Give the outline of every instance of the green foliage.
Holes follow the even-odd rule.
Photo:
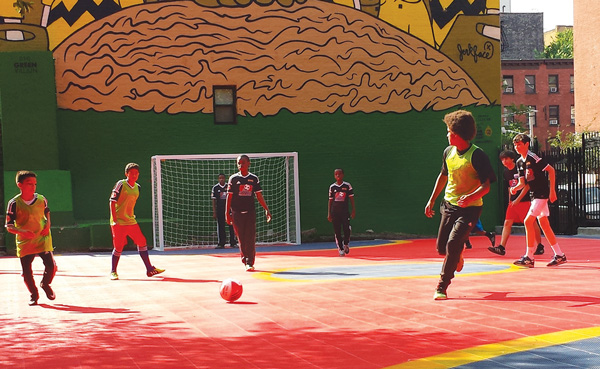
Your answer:
[[[522,104],[518,106],[514,103],[506,107],[506,120],[503,126],[501,141],[502,147],[507,148],[512,147],[513,137],[520,133],[527,133],[529,128],[525,128],[528,123],[528,116],[531,110],[529,107]]]
[[[573,59],[573,29],[567,29],[563,31],[558,32],[554,40],[540,52],[536,51],[536,57],[539,59]]]
[[[569,148],[582,148],[582,134],[577,132],[566,132],[558,130],[555,137],[549,137],[548,141],[551,147],[555,148],[559,148],[562,150]]]
[[[24,0],[16,0],[13,4],[13,6],[21,16],[23,16],[27,13],[30,12],[34,5],[34,2],[32,2]]]

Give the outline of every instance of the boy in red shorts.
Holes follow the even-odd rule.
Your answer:
[[[130,237],[137,246],[139,254],[145,264],[147,271],[147,276],[150,277],[164,272],[164,269],[160,269],[156,268],[150,263],[146,239],[142,233],[138,223],[134,214],[134,208],[140,193],[140,185],[136,182],[139,177],[139,165],[135,163],[128,163],[125,168],[126,179],[118,180],[113,189],[109,202],[110,206],[110,222],[113,239],[112,265],[111,274],[111,280],[118,280],[117,267],[120,257],[124,247],[127,243],[127,237]]]
[[[529,192],[529,186],[525,184],[525,187],[513,195],[509,193],[509,201],[505,216],[500,245],[496,247],[488,247],[488,250],[499,255],[505,255],[505,248],[508,239],[511,233],[513,223],[523,223],[531,205],[531,200]],[[509,188],[517,185],[519,181],[519,177],[516,165],[517,154],[509,150],[505,150],[500,153],[499,157],[505,168],[503,176]],[[535,240],[537,247],[534,255],[542,255],[544,252],[544,246],[541,242],[541,231],[536,221],[534,227]]]

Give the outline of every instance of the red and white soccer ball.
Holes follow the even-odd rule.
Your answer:
[[[224,280],[223,281],[220,287],[220,294],[223,299],[227,301],[232,302],[238,300],[241,296],[243,292],[243,288],[241,282],[237,280],[229,278]]]

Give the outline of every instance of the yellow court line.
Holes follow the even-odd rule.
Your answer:
[[[307,266],[277,269],[273,271],[257,272],[253,274],[253,277],[264,280],[283,282],[319,283],[326,282],[344,281],[367,280],[402,279],[429,278],[439,278],[439,274],[431,275],[394,276],[370,277],[342,278],[337,279],[333,278],[327,279],[317,279],[313,278],[307,279],[291,279],[273,276],[274,274],[298,270],[318,268],[326,268],[327,266],[316,265],[312,266]],[[464,273],[457,273],[455,277],[476,276],[512,272],[522,270],[524,269],[514,265],[494,262],[485,262],[479,262],[479,263],[495,265],[502,265],[506,266],[506,269],[491,271]],[[347,265],[349,269],[354,267],[375,266],[402,265],[433,264],[433,262],[416,262],[412,261],[410,262],[371,264]],[[439,265],[439,262],[434,263]]]
[[[589,327],[580,329],[561,331],[535,336],[531,336],[513,340],[483,345],[429,357],[387,367],[382,369],[447,369],[505,355],[538,349],[556,345],[564,344],[586,339],[595,338],[600,336],[600,327]]]

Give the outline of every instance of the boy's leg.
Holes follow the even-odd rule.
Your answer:
[[[255,248],[256,226],[256,214],[252,211],[244,213],[233,213],[233,222],[236,233],[237,234],[242,262],[246,265],[253,266],[255,259]]]
[[[349,245],[351,233],[350,219],[349,215],[342,217],[342,226],[344,234],[343,239],[343,248],[345,253],[348,254],[349,252]]]
[[[503,225],[503,226],[500,245],[504,246],[505,247],[507,243],[509,237],[511,233],[512,226],[515,222],[511,219],[506,219]]]
[[[332,223],[334,231],[336,244],[339,250],[343,250],[343,240],[342,231],[343,217],[338,215],[338,214],[333,213],[335,214],[332,214]]]
[[[26,255],[20,258],[23,274],[24,281],[30,293],[31,297],[30,304],[32,305],[37,304],[37,299],[38,301],[39,295],[38,290],[35,284],[32,268],[32,263],[35,257],[35,253],[31,255]]]
[[[126,237],[126,233],[122,226],[118,225],[112,225],[111,229],[113,240],[113,248],[111,262],[111,273],[114,273],[116,275],[118,263],[123,249],[127,241]]]
[[[45,268],[42,280],[40,286],[44,291],[46,295],[49,300],[54,300],[56,297],[50,285],[55,275],[57,268],[52,252],[44,252],[39,254],[43,261]]]
[[[237,246],[237,242],[233,226],[229,225],[228,227],[229,229],[229,241],[230,247],[235,247]]]
[[[162,273],[164,270],[159,269],[160,273],[153,273],[156,269],[150,262],[148,250],[147,245],[147,241],[140,228],[138,224],[126,226],[128,236],[133,240],[134,244],[136,244],[138,252],[146,268],[148,277],[149,276],[156,274]]]
[[[217,217],[218,239],[218,247],[224,247],[224,246],[226,242],[226,236],[225,225],[226,225],[224,209],[223,210],[219,209],[217,209]]]
[[[539,224],[546,238],[554,251],[555,255],[563,255],[563,253],[559,246],[555,235],[552,229],[547,216],[543,216],[538,218]]]

